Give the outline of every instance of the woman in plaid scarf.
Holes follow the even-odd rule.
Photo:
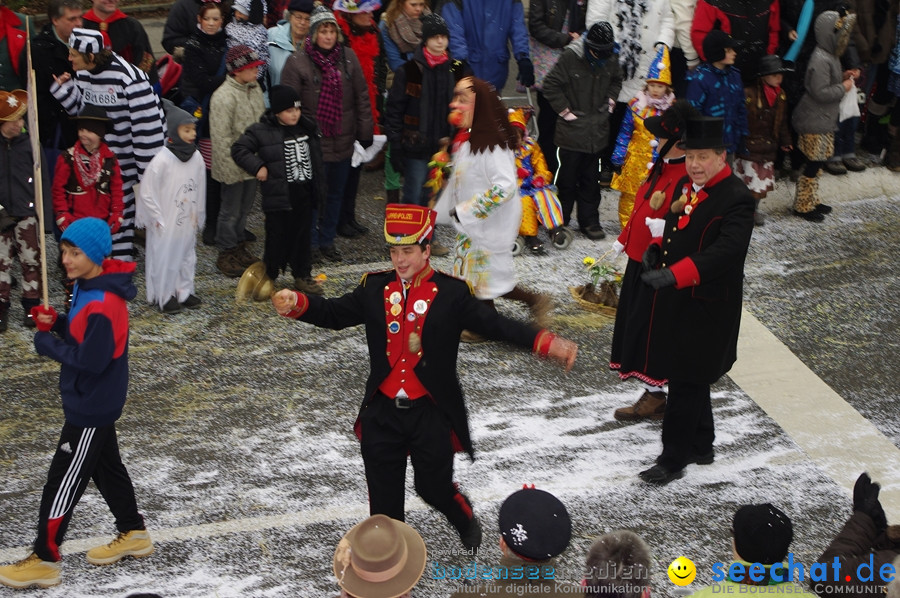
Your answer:
[[[359,141],[363,147],[371,146],[373,135],[373,119],[367,84],[357,57],[351,49],[343,47],[338,43],[338,25],[333,13],[323,6],[317,6],[311,14],[309,36],[300,49],[288,58],[283,69],[281,83],[298,91],[304,112],[314,115],[321,132],[327,191],[325,206],[314,215],[314,222],[318,222],[311,235],[314,259],[317,247],[324,258],[330,261],[340,261],[341,257],[334,244],[345,186],[350,174],[350,164],[354,141]]]

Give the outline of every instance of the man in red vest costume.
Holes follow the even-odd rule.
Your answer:
[[[383,514],[403,522],[407,454],[413,463],[416,490],[423,500],[443,513],[459,533],[466,549],[476,549],[481,543],[482,530],[470,503],[453,482],[453,454],[464,450],[474,459],[465,406],[456,366],[461,331],[470,330],[491,339],[504,340],[527,348],[542,357],[553,359],[569,370],[575,362],[577,344],[499,314],[483,302],[475,298],[467,282],[433,270],[429,263],[436,212],[425,207],[408,204],[387,204],[383,236],[390,247],[393,270],[365,274],[354,291],[332,300],[287,289],[275,293],[272,300],[278,314],[325,328],[338,329],[365,324],[371,366],[362,404],[354,429],[360,440],[369,493],[370,515]]]
[[[133,65],[147,74],[151,84],[156,84],[159,80],[150,40],[141,22],[135,18],[127,15],[118,8],[120,0],[93,0],[91,9],[83,15],[83,28],[100,31],[104,39],[104,47],[112,50]]]

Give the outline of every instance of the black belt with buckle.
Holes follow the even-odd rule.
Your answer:
[[[411,399],[406,396],[398,396],[392,399],[391,399],[394,405],[397,409],[408,409],[417,407],[425,403],[420,399]]]

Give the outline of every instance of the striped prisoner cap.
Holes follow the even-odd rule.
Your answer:
[[[71,48],[83,54],[97,54],[104,46],[104,41],[101,33],[98,31],[80,28],[74,28],[69,39],[69,44]]]

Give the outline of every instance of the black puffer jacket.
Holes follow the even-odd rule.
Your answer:
[[[192,97],[198,101],[211,94],[221,85],[225,78],[224,57],[227,51],[226,42],[226,35],[224,29],[212,35],[208,35],[196,28],[185,44],[185,50],[183,71],[179,82],[183,96]]]
[[[28,134],[21,134],[11,139],[0,136],[0,182],[0,205],[5,208],[11,217],[19,219],[35,215],[35,189],[33,177],[34,165]],[[52,206],[50,202],[50,183],[47,169],[42,169],[42,190],[44,201],[44,214],[52,214]],[[46,159],[42,157],[42,161],[46,164]]]
[[[203,0],[177,0],[170,9],[164,29],[161,44],[167,53],[174,54],[176,47],[185,47],[187,41],[197,29],[199,10],[203,4]],[[223,11],[223,26],[230,21],[231,11],[227,3],[219,3]]]
[[[568,31],[579,34],[585,31],[586,25],[585,21],[588,2],[574,2],[570,0],[531,0],[528,13],[528,27],[530,35],[538,41],[551,48],[562,48],[568,45],[571,40],[569,33],[561,33],[567,13],[574,6],[570,14]]]
[[[297,125],[293,127],[283,127],[271,110],[267,110],[258,122],[248,127],[243,135],[232,145],[231,156],[237,165],[254,176],[264,165],[268,171],[268,179],[261,183],[262,207],[264,212],[290,210],[285,153],[285,140],[291,138],[306,138],[310,151],[312,179],[312,195],[320,212],[324,205],[326,190],[320,135],[315,121],[306,115],[302,115]]]
[[[385,109],[385,126],[387,139],[406,156],[415,159],[428,159],[440,149],[439,140],[443,137],[450,137],[452,133],[447,118],[455,84],[465,76],[471,74],[465,62],[449,60],[433,68],[428,67],[421,45],[414,53],[414,57],[395,73]]]

